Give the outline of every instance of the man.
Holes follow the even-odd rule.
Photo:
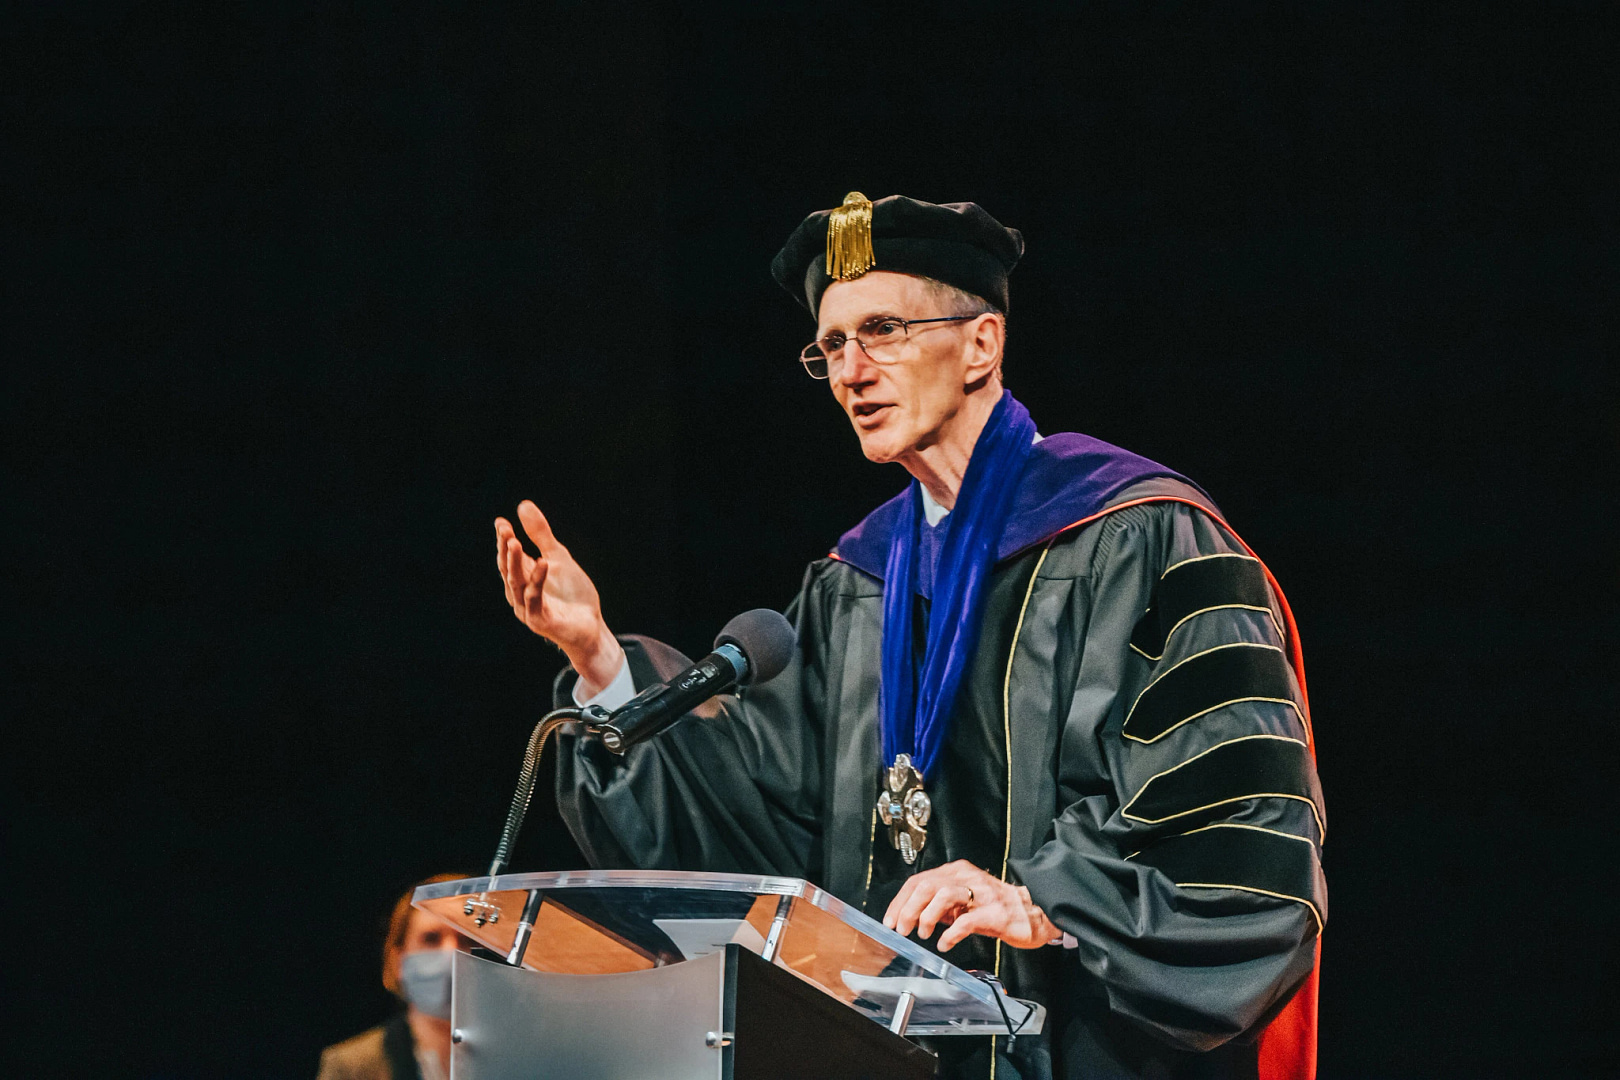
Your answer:
[[[817,318],[817,337],[800,358],[811,376],[826,379],[870,460],[902,464],[913,483],[844,535],[832,555],[811,565],[789,613],[799,632],[799,654],[782,676],[710,707],[621,759],[574,735],[559,740],[558,797],[572,831],[592,864],[772,873],[808,877],[897,930],[927,940],[960,967],[995,970],[1012,994],[1048,1005],[1047,1032],[1033,1039],[933,1039],[944,1076],[1180,1077],[1309,1076],[1314,1069],[1314,951],[1326,912],[1319,853],[1324,827],[1296,637],[1280,591],[1202,491],[1164,467],[1078,434],[1042,437],[1002,383],[1008,274],[1023,251],[1022,237],[973,204],[936,205],[894,196],[872,204],[854,192],[839,209],[809,215],[774,261],[773,276]],[[515,614],[569,656],[558,696],[613,707],[685,661],[650,639],[614,636],[603,622],[595,588],[528,501],[518,514],[540,557],[528,557],[509,522],[497,519],[498,561]]]

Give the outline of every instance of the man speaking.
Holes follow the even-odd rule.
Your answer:
[[[995,971],[1012,994],[1046,1004],[1047,1030],[1038,1037],[933,1039],[945,1077],[1308,1077],[1315,1071],[1315,955],[1327,908],[1319,854],[1325,830],[1297,632],[1276,582],[1197,486],[1163,466],[1081,434],[1040,434],[1025,407],[1002,387],[1009,276],[1024,241],[978,206],[850,194],[840,207],[807,216],[775,258],[771,273],[816,319],[815,337],[799,358],[810,377],[826,381],[870,461],[901,463],[912,483],[841,537],[833,554],[812,564],[788,613],[800,636],[797,655],[778,678],[717,701],[622,758],[565,731],[559,740],[558,800],[574,836],[592,865],[762,873],[804,877],[968,968]],[[667,645],[607,629],[594,586],[531,501],[517,515],[540,555],[531,558],[506,519],[497,519],[498,563],[514,613],[568,655],[558,698],[613,708],[687,663]]]

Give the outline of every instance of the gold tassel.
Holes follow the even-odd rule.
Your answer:
[[[826,265],[829,277],[836,280],[858,279],[875,265],[872,242],[872,225],[873,203],[860,192],[849,192],[841,206],[830,212],[827,231]]]

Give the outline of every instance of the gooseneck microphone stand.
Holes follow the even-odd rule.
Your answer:
[[[493,879],[501,875],[509,864],[513,846],[531,803],[545,741],[556,730],[567,723],[606,716],[598,707],[564,707],[546,714],[533,730],[527,744],[519,777],[494,856],[487,871],[488,878]],[[479,926],[499,921],[501,913],[499,906],[490,901],[487,890],[465,901],[463,911]],[[529,895],[512,952],[520,959],[539,906],[540,894],[536,892]]]
[[[587,710],[579,707],[567,707],[554,710],[543,717],[533,730],[527,744],[519,778],[494,856],[488,870],[488,876],[492,878],[501,875],[508,866],[512,848],[531,802],[545,740],[557,729],[568,722],[595,718],[587,715]]]
[[[785,667],[797,647],[795,630],[779,612],[758,608],[733,618],[716,638],[714,651],[669,680],[647,688],[611,713],[597,705],[559,708],[546,714],[533,730],[527,744],[520,776],[487,877],[492,881],[507,869],[515,841],[532,799],[544,743],[562,725],[577,721],[614,754],[623,755],[632,747],[679,721],[691,708],[731,688],[772,678]],[[520,962],[542,899],[539,891],[530,892],[512,949],[504,960],[514,965]],[[499,921],[502,909],[489,899],[488,886],[475,897],[468,897],[462,910],[479,927]]]

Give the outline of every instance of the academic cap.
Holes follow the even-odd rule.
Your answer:
[[[895,195],[872,202],[858,192],[851,192],[839,208],[812,213],[797,227],[773,261],[772,274],[777,283],[817,315],[822,294],[832,281],[856,279],[872,269],[927,276],[982,298],[1004,313],[1008,307],[1008,276],[1025,249],[1021,232],[1002,225],[978,205],[970,202],[935,204]]]

